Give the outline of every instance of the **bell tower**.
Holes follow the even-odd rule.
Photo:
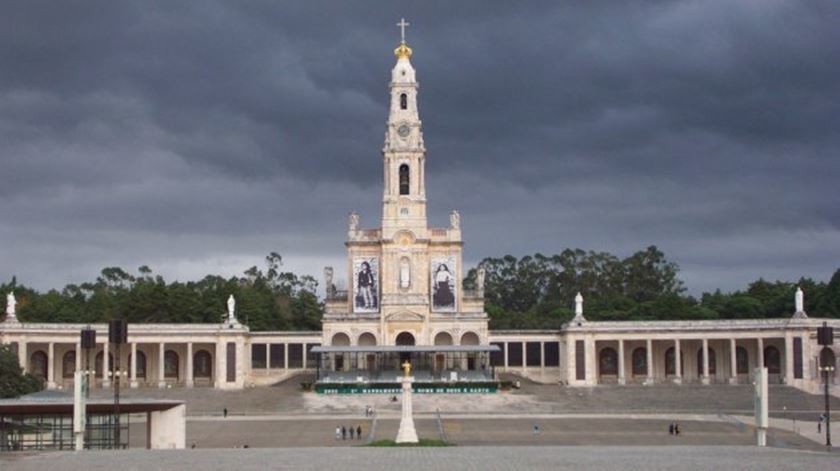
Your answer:
[[[397,60],[391,73],[390,92],[390,106],[383,150],[384,184],[382,222],[382,238],[390,239],[398,230],[408,230],[417,235],[424,235],[427,229],[425,184],[424,177],[425,150],[417,103],[418,84],[415,70],[410,61],[412,49],[407,46],[405,39],[405,26],[409,25],[403,20],[397,25],[401,27],[401,42],[394,52]]]

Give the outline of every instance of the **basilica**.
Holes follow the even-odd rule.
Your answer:
[[[72,388],[74,370],[87,368],[96,376],[96,386],[109,387],[117,374],[132,388],[204,387],[234,389],[272,384],[303,372],[316,374],[316,390],[322,393],[371,393],[391,391],[402,363],[410,361],[419,385],[431,392],[495,392],[499,373],[513,372],[536,381],[571,387],[660,383],[747,384],[755,367],[767,366],[772,381],[815,393],[821,384],[818,365],[836,365],[836,350],[829,350],[820,357],[816,334],[825,321],[840,332],[840,320],[810,318],[804,311],[801,290],[796,295],[796,310],[788,318],[736,320],[592,322],[586,319],[583,298],[569,299],[577,316],[559,330],[490,331],[483,301],[483,272],[479,268],[476,289],[464,290],[463,243],[459,213],[452,210],[448,227],[429,227],[427,219],[426,152],[420,115],[418,79],[404,35],[394,53],[396,57],[389,84],[389,110],[382,153],[383,186],[381,219],[376,227],[364,227],[356,212],[349,215],[346,244],[347,258],[343,273],[325,267],[326,302],[321,332],[252,332],[236,318],[235,300],[230,299],[226,321],[216,324],[130,324],[127,345],[117,353],[108,342],[108,325],[91,325],[97,332],[95,348],[84,354],[79,333],[87,325],[22,323],[16,318],[14,293],[7,293],[6,317],[0,325],[0,343],[12,346],[25,370],[44,379],[48,388]],[[346,280],[347,289],[337,289],[338,276]]]

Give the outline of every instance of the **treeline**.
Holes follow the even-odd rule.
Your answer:
[[[0,286],[0,292],[5,293],[13,289],[18,300],[17,311],[19,320],[26,322],[49,322],[86,323],[105,322],[114,318],[123,318],[133,323],[221,323],[226,315],[228,295],[233,294],[237,301],[236,308],[237,318],[254,330],[319,330],[323,307],[315,293],[317,282],[311,277],[280,271],[282,257],[275,252],[266,257],[265,271],[255,266],[245,271],[244,276],[227,278],[210,275],[197,282],[166,282],[162,276],[153,274],[149,267],[141,266],[135,276],[118,267],[104,268],[95,282],[68,285],[61,291],[51,290],[43,294],[19,284],[14,280]]]
[[[485,269],[485,303],[492,329],[555,329],[574,317],[573,300],[578,291],[585,297],[585,317],[589,320],[644,320],[711,319],[789,317],[794,311],[794,295],[797,285],[805,291],[806,312],[821,317],[840,317],[840,268],[835,272],[830,282],[817,282],[806,277],[794,282],[756,280],[743,291],[704,293],[699,299],[685,294],[685,288],[677,276],[679,269],[654,245],[622,260],[608,253],[568,249],[557,255],[547,256],[540,254],[518,258],[509,255],[502,258],[485,258],[479,265]],[[471,269],[463,283],[468,290],[475,287],[476,269]]]

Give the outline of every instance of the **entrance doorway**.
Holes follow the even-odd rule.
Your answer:
[[[440,372],[444,370],[445,368],[445,355],[443,354],[437,354],[435,358],[435,371]]]

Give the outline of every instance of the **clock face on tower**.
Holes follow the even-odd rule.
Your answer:
[[[404,138],[407,137],[410,132],[410,127],[406,124],[402,124],[398,127],[397,132],[399,136]]]

